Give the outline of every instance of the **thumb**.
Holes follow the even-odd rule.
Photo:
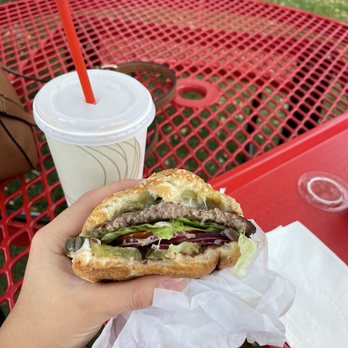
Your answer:
[[[133,280],[114,283],[102,284],[95,284],[97,287],[97,297],[107,299],[105,302],[105,314],[107,318],[114,317],[122,313],[147,307],[152,304],[154,289],[157,288],[161,288],[179,291],[183,290],[186,286],[189,279],[181,278],[174,278],[159,276],[143,276]]]

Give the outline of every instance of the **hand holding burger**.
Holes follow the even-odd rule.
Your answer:
[[[113,184],[87,194],[37,233],[33,239],[22,288],[15,306],[0,329],[0,341],[3,347],[80,347],[86,344],[97,332],[105,321],[119,314],[151,305],[154,288],[163,288],[181,291],[186,285],[185,278],[198,278],[219,269],[234,265],[243,267],[253,246],[250,237],[255,231],[255,227],[243,217],[240,207],[232,198],[214,190],[196,175],[183,170],[167,170],[152,176],[142,183],[129,180]],[[94,283],[101,280],[127,280],[105,283]],[[66,255],[66,249],[72,260],[72,267],[71,260]]]

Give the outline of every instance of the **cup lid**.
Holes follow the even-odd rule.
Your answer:
[[[298,187],[300,195],[310,204],[323,210],[335,212],[343,211],[348,208],[348,189],[345,183],[339,178],[329,173],[323,172],[309,172],[304,174],[299,178]]]
[[[96,100],[96,105],[85,103],[83,92],[76,72],[67,73],[51,80],[35,96],[33,104],[33,115],[38,126],[45,134],[63,142],[88,146],[106,145],[123,141],[132,137],[144,130],[151,124],[155,115],[155,107],[149,92],[139,81],[125,74],[107,70],[87,70]]]

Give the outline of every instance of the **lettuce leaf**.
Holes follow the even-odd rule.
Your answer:
[[[167,221],[161,221],[154,223],[150,224],[150,223],[133,226],[125,227],[119,229],[113,232],[106,233],[105,235],[101,237],[101,241],[106,244],[110,243],[118,237],[133,233],[138,232],[144,231],[151,232],[160,239],[166,239],[168,240],[172,238],[176,232],[193,231],[199,231],[206,232],[210,233],[219,232],[225,229],[225,227],[217,224],[213,223],[202,222],[185,218],[180,218],[175,220]]]
[[[251,239],[247,237],[242,233],[241,233],[238,240],[238,245],[240,249],[240,254],[241,254],[235,266],[234,267],[234,274],[239,278],[241,278],[245,276],[248,267],[253,258],[254,255],[256,251],[256,243],[254,243]]]
[[[205,222],[196,220],[192,220],[188,218],[182,217],[181,217],[176,220],[183,223],[188,226],[192,226],[196,228],[196,230],[198,230],[206,232],[212,232],[212,233],[221,231],[225,229],[226,229],[226,227],[221,225],[219,225],[213,222]]]

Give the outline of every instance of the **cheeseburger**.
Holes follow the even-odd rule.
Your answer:
[[[256,229],[252,223],[243,217],[240,205],[231,197],[214,189],[193,173],[179,169],[170,169],[154,174],[136,186],[114,194],[103,201],[92,211],[85,222],[80,236],[67,240],[66,249],[68,256],[72,258],[73,271],[80,277],[91,282],[106,280],[124,280],[151,274],[181,277],[198,278],[209,274],[215,270],[245,263],[253,248],[250,237],[255,233]]]

